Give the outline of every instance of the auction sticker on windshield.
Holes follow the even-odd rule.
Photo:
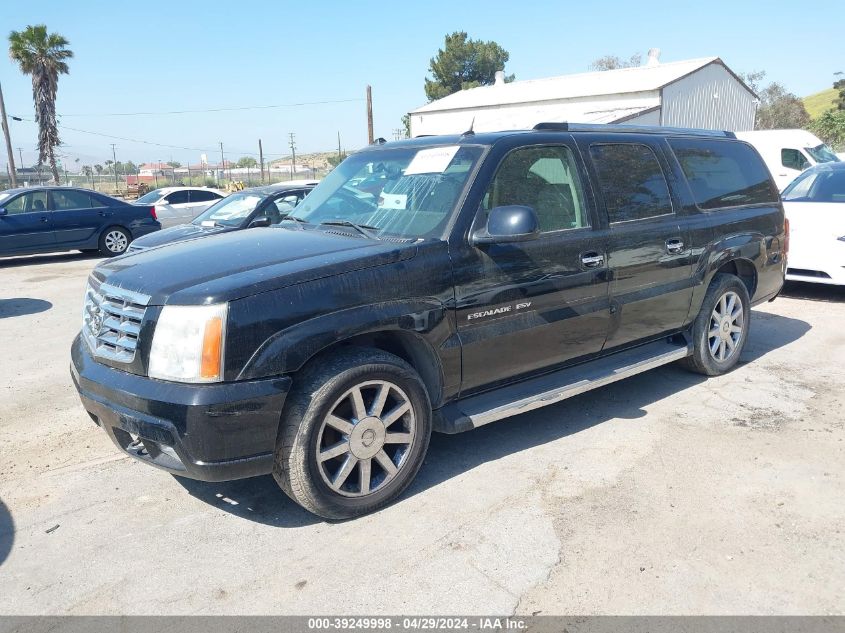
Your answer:
[[[403,210],[407,209],[407,200],[408,196],[405,194],[391,194],[382,192],[378,200],[378,207],[383,208]]]
[[[457,146],[437,147],[418,151],[404,172],[405,176],[418,174],[443,173],[449,165],[459,149],[458,145]]]

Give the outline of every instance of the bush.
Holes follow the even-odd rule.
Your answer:
[[[833,109],[825,112],[810,123],[809,128],[812,132],[836,151],[845,151],[845,110],[834,110]]]

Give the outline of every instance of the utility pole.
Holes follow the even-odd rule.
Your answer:
[[[2,87],[0,87],[0,123],[2,123],[2,129],[4,134],[10,171],[11,187],[17,187],[17,177],[12,147],[8,125],[4,101],[2,91]]]
[[[290,179],[293,180],[293,176],[295,171],[296,165],[296,154],[295,152],[296,148],[295,139],[295,135],[292,131],[289,135],[289,145],[292,153],[291,166],[291,175]]]
[[[20,161],[21,168],[25,167],[24,166],[24,163],[22,157],[22,148],[18,147],[17,149],[18,149]]]
[[[225,176],[225,161],[223,147],[223,143],[221,142],[218,144],[220,145],[221,157],[221,174]]]
[[[339,161],[342,155],[341,144],[341,142],[339,130],[337,134],[338,146],[337,150],[338,154],[337,153]]]
[[[366,90],[367,114],[368,136],[368,144],[372,144],[374,141],[373,122],[372,101],[372,90],[370,85],[367,85]]]
[[[263,184],[265,183],[264,174],[264,165],[263,150],[262,143],[261,139],[258,140],[259,154],[259,158],[261,173],[261,183]]]
[[[112,166],[114,170],[115,190],[116,195],[119,191],[118,183],[117,166],[115,144],[112,143],[111,145],[113,152],[113,164]]]

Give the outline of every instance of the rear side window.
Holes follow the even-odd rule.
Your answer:
[[[638,144],[595,144],[589,148],[607,208],[609,222],[614,223],[645,219],[672,213],[672,206],[667,182],[656,156],[649,146]]]
[[[746,143],[705,139],[669,139],[669,143],[676,156],[687,179],[695,201],[701,209],[710,210],[744,205],[777,203],[780,198],[771,180],[768,170],[756,152]]]
[[[60,211],[65,210],[91,208],[91,199],[88,194],[80,191],[70,190],[53,190],[51,194],[53,206],[53,210]]]
[[[189,203],[189,191],[185,190],[180,190],[170,194],[165,198],[165,202],[172,205],[176,204]]]
[[[210,191],[199,191],[195,190],[190,192],[190,198],[191,202],[203,202],[216,200],[222,197]]]

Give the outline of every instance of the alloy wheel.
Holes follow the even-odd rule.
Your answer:
[[[122,231],[114,230],[106,234],[104,242],[108,250],[113,253],[121,253],[126,250],[128,244],[128,240],[126,236]]]
[[[742,302],[738,294],[732,291],[728,291],[719,298],[710,317],[710,325],[708,333],[708,346],[712,357],[719,362],[724,362],[732,357],[738,348],[739,343],[743,335],[744,321],[744,312]]]
[[[384,380],[371,380],[355,385],[337,399],[321,424],[317,439],[316,452],[317,465],[323,480],[333,491],[347,497],[362,497],[383,489],[402,469],[408,460],[415,438],[416,418],[409,397],[398,385]]]

